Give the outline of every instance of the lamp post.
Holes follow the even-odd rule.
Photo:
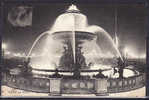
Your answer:
[[[127,59],[129,50],[127,49],[129,48],[125,48],[124,51],[124,55],[125,61]]]
[[[5,51],[7,47],[8,46],[4,43],[2,43],[2,56],[4,60]]]
[[[4,43],[3,42],[1,46],[2,50],[2,65],[5,66],[4,61],[4,54],[7,47],[8,46]],[[2,69],[6,67],[2,67],[1,71],[2,70],[3,70],[5,69]]]

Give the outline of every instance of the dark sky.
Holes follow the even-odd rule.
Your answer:
[[[10,12],[14,6],[15,5],[11,5],[5,6],[5,11],[4,29],[3,40],[8,46],[7,50],[14,52],[23,52],[27,53],[29,50],[33,42],[36,38],[38,36],[43,32],[49,29],[53,24],[55,20],[60,14],[64,13],[70,4],[68,3],[65,4],[61,3],[55,3],[51,4],[33,5],[33,21],[32,26],[22,27],[14,27],[13,25],[8,22],[7,18],[8,12]],[[118,6],[117,4],[118,28],[117,34],[120,40],[120,43],[134,49],[136,53],[141,53],[145,52],[145,40],[147,29],[146,30],[147,20],[147,10],[144,5],[132,4],[119,4]],[[114,23],[115,13],[114,5],[108,4],[99,4],[92,3],[88,4],[76,4],[82,13],[86,15],[88,19],[88,23],[91,25],[98,25],[103,28],[113,37],[114,35]]]

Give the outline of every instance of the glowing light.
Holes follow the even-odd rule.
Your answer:
[[[67,11],[78,11],[80,10],[76,7],[77,6],[73,4],[70,6],[69,7]]]
[[[141,56],[140,54],[140,58],[146,58],[146,54],[142,54]]]
[[[33,57],[37,55],[34,53],[32,53],[31,56],[33,56]]]
[[[7,55],[10,55],[12,53],[8,51],[4,53]]]
[[[74,9],[76,8],[72,6],[73,7],[69,7],[71,8],[66,11],[71,12],[69,13],[64,13],[57,17],[58,18],[54,21],[56,22],[54,23],[52,28],[51,29],[52,33],[62,31],[72,31],[72,27],[73,29],[75,26],[75,31],[86,31],[86,29],[88,25],[87,17],[83,14],[81,13],[72,13],[73,12],[77,10],[78,9]]]
[[[24,57],[27,55],[24,53],[20,54]]]
[[[84,56],[88,56],[89,60],[96,56],[94,56],[94,55],[99,54],[99,56],[97,55],[96,57],[110,58],[117,55],[121,57],[121,59],[123,59],[117,47],[113,41],[111,37],[108,32],[107,32],[102,28],[99,26],[93,25],[89,25],[86,16],[80,13],[77,13],[78,9],[75,5],[71,5],[67,10],[72,12],[67,12],[62,14],[56,18],[55,22],[52,26],[51,29],[46,32],[42,33],[37,37],[27,55],[27,59],[28,57],[32,57],[34,58],[31,58],[31,63],[32,67],[37,68],[46,69],[50,69],[57,67],[54,65],[59,65],[60,57],[62,57],[64,50],[62,49],[64,45],[63,43],[64,39],[68,38],[69,41],[71,37],[72,42],[74,59],[75,61],[75,44],[76,40],[75,39],[77,35],[84,35],[78,32],[84,32],[84,34],[89,32],[90,34],[95,36],[95,37],[92,41],[93,43],[91,44],[98,46],[94,48],[92,48],[89,50],[87,49],[86,51],[90,54]],[[39,41],[44,35],[47,35],[48,36],[45,44],[44,47],[40,48],[43,50],[40,53],[41,57],[33,57],[34,55],[32,55],[33,51],[33,50]],[[91,49],[95,49],[96,51],[93,55],[89,52],[87,51],[91,51]],[[105,53],[101,53],[101,51],[105,51]],[[86,40],[89,42],[87,38],[83,39]],[[88,42],[86,47],[89,48],[88,44]],[[59,37],[60,38],[55,38],[55,37]],[[112,53],[108,53],[108,51],[110,52]]]
[[[141,58],[145,58],[146,56],[146,54],[141,54],[135,53],[135,50],[133,48],[125,47],[123,51],[123,52],[126,58],[126,56],[129,58],[133,58],[131,59],[135,58],[137,59]]]
[[[130,52],[128,48],[126,47],[125,46],[124,51],[125,56],[127,56],[128,52]]]
[[[2,43],[2,49],[6,50],[5,49],[7,48],[7,44],[6,43]]]
[[[13,55],[17,57],[21,57],[21,54],[19,53],[14,53]]]

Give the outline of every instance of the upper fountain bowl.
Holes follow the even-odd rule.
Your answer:
[[[74,5],[72,5],[66,10],[67,11],[59,16],[58,17],[55,22],[52,28],[52,32],[55,33],[55,32],[68,31],[80,31],[87,32],[86,30],[88,26],[88,23],[87,18],[84,14],[80,13],[80,10]]]

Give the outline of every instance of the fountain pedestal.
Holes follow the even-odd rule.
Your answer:
[[[103,96],[108,95],[107,92],[108,83],[107,78],[95,78],[95,94],[98,96]]]
[[[50,78],[50,90],[49,88],[50,92],[49,95],[56,96],[60,96],[61,94],[61,78]]]

